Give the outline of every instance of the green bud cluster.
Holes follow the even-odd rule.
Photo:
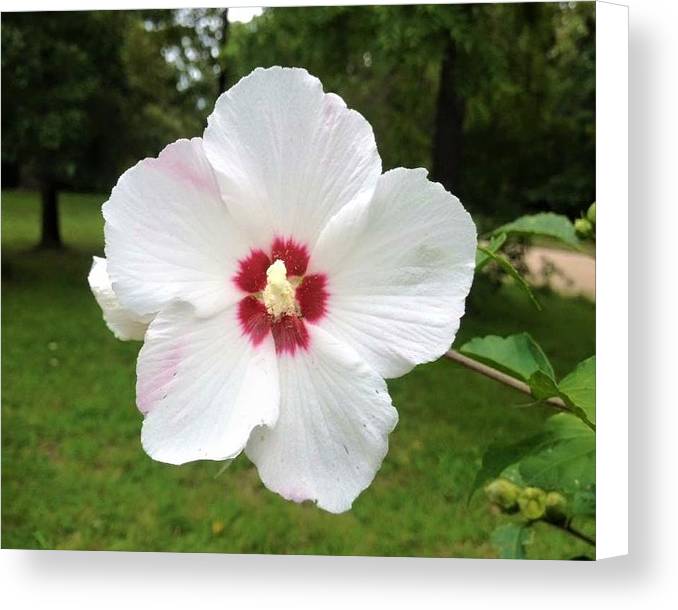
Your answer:
[[[507,512],[515,512],[518,507],[518,496],[521,490],[519,486],[509,480],[500,478],[489,483],[485,488],[486,495],[490,502],[498,506],[503,510]]]
[[[563,495],[555,491],[547,492],[546,499],[546,508],[545,513],[547,521],[554,523],[563,523],[567,521],[567,501]]]
[[[577,234],[580,238],[595,238],[596,212],[596,204],[594,201],[588,209],[585,215],[575,220],[574,227]]]
[[[521,516],[530,521],[543,519],[552,523],[564,523],[567,519],[567,499],[557,491],[546,491],[537,487],[522,487],[504,478],[499,478],[489,483],[484,490],[489,501],[500,508],[503,512],[512,513],[520,511]]]
[[[574,223],[575,231],[579,237],[584,238],[591,236],[593,230],[593,226],[588,219],[584,218],[577,218]]]
[[[518,499],[519,508],[522,516],[529,520],[537,520],[543,517],[546,511],[546,492],[537,487],[526,487],[521,492]]]

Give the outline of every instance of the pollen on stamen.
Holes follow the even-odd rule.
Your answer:
[[[268,254],[262,250],[254,249],[247,256],[238,262],[238,272],[233,279],[237,287],[248,294],[239,302],[237,316],[242,331],[257,348],[271,333],[278,355],[294,356],[298,350],[305,351],[309,348],[310,336],[306,324],[319,322],[326,314],[329,295],[327,288],[327,277],[321,273],[306,274],[309,261],[307,248],[290,238],[276,238]]]
[[[296,290],[287,277],[287,270],[283,260],[277,260],[266,270],[267,282],[262,294],[263,301],[269,314],[276,320],[280,319],[283,315],[299,315],[299,309],[296,299]]]

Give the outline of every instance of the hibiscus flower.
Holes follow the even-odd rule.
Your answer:
[[[330,512],[344,512],[371,482],[388,450],[388,437],[398,420],[384,380],[405,374],[417,364],[438,359],[453,342],[473,278],[476,237],[475,225],[456,197],[428,179],[426,170],[400,168],[383,173],[371,125],[304,70],[275,67],[255,70],[219,98],[202,137],[170,143],[157,158],[143,160],[122,175],[104,206],[106,260],[96,258],[89,280],[109,326],[120,339],[144,338],[137,365],[137,404],[144,417],[141,436],[144,449],[153,459],[177,465],[196,460],[228,460],[245,451],[268,488],[293,501],[311,500]]]

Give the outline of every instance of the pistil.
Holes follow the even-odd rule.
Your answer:
[[[273,262],[266,271],[267,283],[265,288],[262,293],[262,298],[268,313],[276,320],[280,319],[283,315],[300,315],[299,307],[296,300],[296,289],[287,277],[287,270],[283,261],[278,259]]]

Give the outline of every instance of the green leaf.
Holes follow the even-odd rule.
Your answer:
[[[477,248],[476,257],[476,271],[481,270],[492,258],[490,253],[496,253],[501,247],[507,239],[507,235],[505,233],[501,233],[492,237],[486,246]]]
[[[552,490],[556,489],[571,493],[582,490],[591,490],[595,484],[595,458],[596,440],[595,433],[576,416],[568,413],[561,413],[548,418],[544,440],[539,449],[526,456],[519,462],[519,471],[526,484]]]
[[[528,333],[522,333],[505,337],[492,335],[474,338],[459,348],[460,353],[498,369],[511,376],[527,383],[536,372],[540,371],[553,380],[555,375],[551,364],[541,348]]]
[[[556,214],[551,212],[523,216],[514,221],[504,225],[494,230],[492,235],[498,235],[502,233],[509,235],[521,235],[530,237],[539,236],[543,236],[553,238],[576,249],[580,248],[580,242],[576,234],[573,223],[565,216]]]
[[[595,489],[591,490],[582,490],[574,493],[570,505],[571,517],[584,516],[595,517],[596,511],[596,502]]]
[[[492,444],[483,455],[481,467],[476,475],[469,497],[487,481],[502,476],[522,485],[538,487],[547,490],[558,490],[573,496],[572,514],[595,514],[595,433],[576,416],[568,413],[561,413],[548,418],[544,432],[507,445]]]
[[[508,467],[517,462],[527,455],[536,448],[538,448],[544,440],[542,435],[535,435],[507,445],[494,444],[490,445],[483,455],[481,466],[477,473],[473,484],[469,494],[469,501],[475,491],[481,487],[490,480],[498,478]]]
[[[486,364],[524,382],[529,386],[532,396],[537,400],[542,401],[552,397],[558,397],[563,400],[568,410],[586,423],[590,428],[595,429],[595,357],[591,357],[578,365],[560,384],[556,382],[553,368],[540,346],[526,333],[502,337],[495,336],[476,337],[459,348],[461,353]]]
[[[586,416],[591,422],[595,423],[596,413],[596,364],[595,355],[578,364],[573,371],[560,381],[558,385],[561,395],[566,402],[571,405],[582,409]]]
[[[476,269],[482,268],[485,264],[491,260],[497,263],[502,270],[515,280],[518,284],[526,293],[536,308],[541,311],[542,307],[536,298],[528,282],[518,271],[505,256],[495,253],[484,247],[478,246],[477,250],[479,254],[486,257],[479,266],[478,263],[478,253],[476,259]]]
[[[556,396],[560,396],[559,388],[554,379],[544,372],[540,370],[531,375],[527,382],[530,387],[532,395],[538,400],[544,400]]]
[[[525,525],[513,523],[507,523],[498,527],[492,532],[490,540],[493,546],[497,549],[500,558],[505,559],[525,559],[526,556],[525,547],[532,542],[532,531]]]

